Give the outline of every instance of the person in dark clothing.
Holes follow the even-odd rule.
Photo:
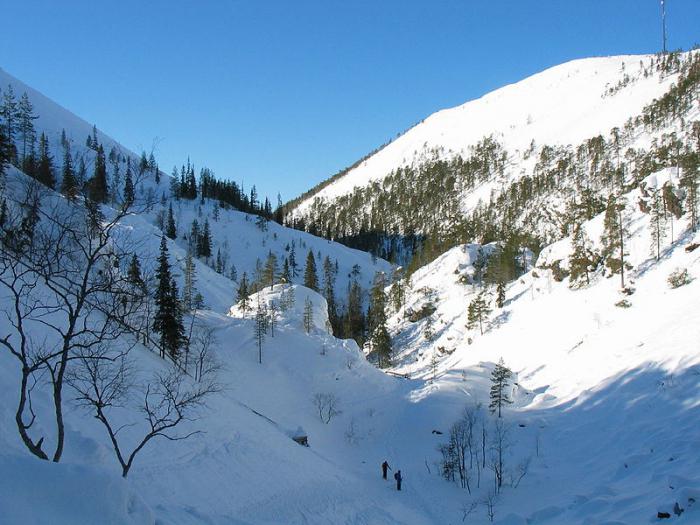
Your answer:
[[[399,469],[394,475],[394,479],[396,480],[397,486],[397,490],[400,491],[401,491],[402,478],[401,472]]]
[[[391,470],[391,468],[386,460],[381,464],[383,479],[386,480],[387,480],[387,474],[388,470]]]

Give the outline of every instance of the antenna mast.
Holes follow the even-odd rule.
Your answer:
[[[667,54],[667,44],[666,21],[665,0],[661,0],[661,6],[662,24],[663,46],[663,54]]]

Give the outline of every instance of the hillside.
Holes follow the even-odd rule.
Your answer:
[[[655,170],[677,164],[686,144],[693,143],[697,132],[699,64],[696,52],[655,56],[628,56],[582,59],[560,65],[458,107],[437,112],[352,169],[304,199],[290,202],[286,221],[302,228],[407,264],[417,255],[416,269],[456,244],[500,240],[518,233],[535,249],[555,241],[571,226],[567,208],[576,199],[593,208],[616,186],[632,186]]]

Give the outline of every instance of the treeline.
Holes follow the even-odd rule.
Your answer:
[[[254,184],[248,194],[242,186],[231,180],[219,180],[212,170],[205,167],[200,170],[198,182],[195,177],[195,169],[188,158],[186,165],[184,163],[178,171],[177,167],[173,168],[171,183],[171,193],[174,198],[194,200],[198,198],[203,199],[207,198],[219,201],[223,207],[231,207],[244,212],[257,215],[269,220],[273,220],[282,224],[282,205],[281,198],[278,193],[278,202],[276,208],[273,212],[272,204],[267,196],[262,201]]]

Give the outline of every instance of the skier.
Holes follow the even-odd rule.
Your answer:
[[[384,480],[387,480],[387,471],[390,470],[391,470],[391,468],[386,460],[381,465],[383,477]]]
[[[394,475],[394,479],[396,480],[397,486],[397,490],[400,491],[401,491],[402,478],[401,472],[402,471],[398,470],[397,471]]]

